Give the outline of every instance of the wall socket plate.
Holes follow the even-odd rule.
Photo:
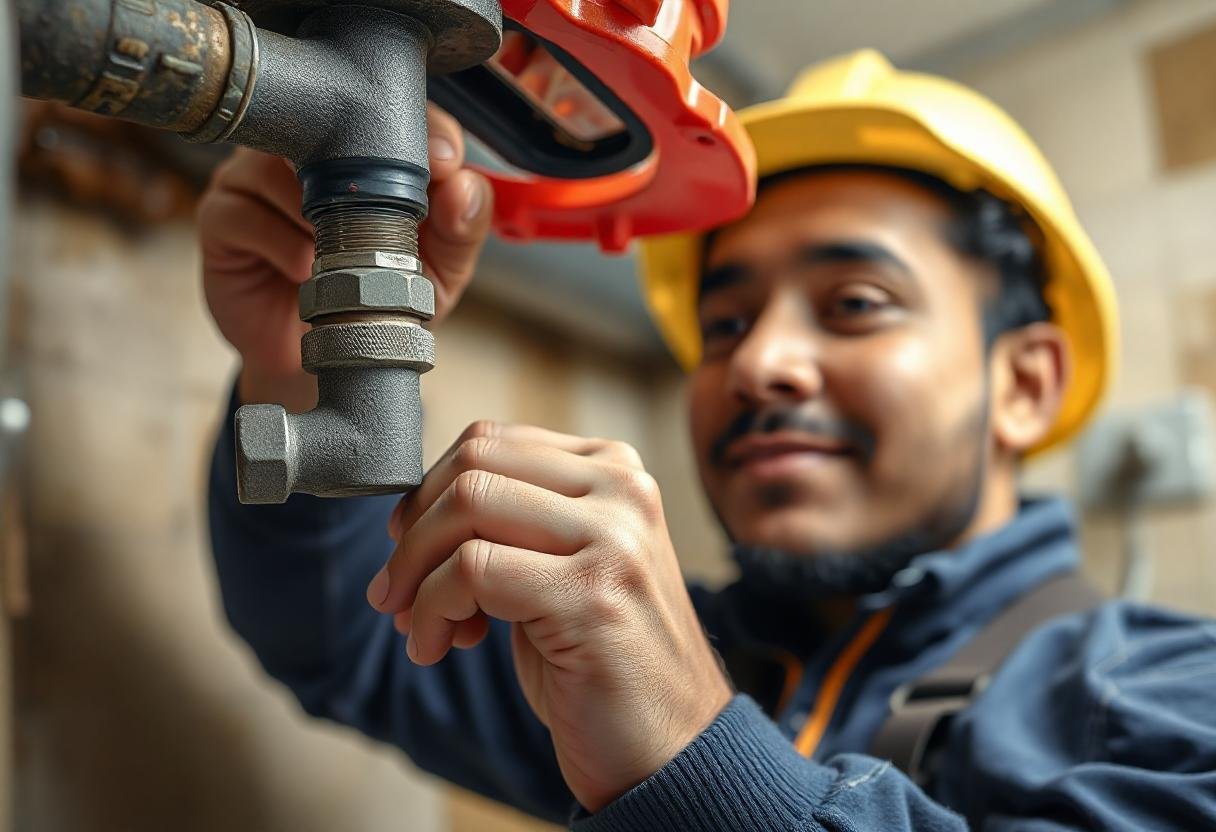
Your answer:
[[[1140,408],[1108,414],[1095,423],[1079,440],[1077,458],[1080,501],[1089,510],[1118,510],[1131,504],[1148,507],[1195,503],[1216,494],[1216,413],[1209,393],[1199,389],[1187,389],[1173,400]]]

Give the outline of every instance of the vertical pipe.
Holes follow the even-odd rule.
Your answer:
[[[8,265],[7,247],[11,206],[16,124],[16,101],[18,92],[15,36],[7,3],[0,0],[0,370],[5,366],[5,349],[7,337]],[[0,461],[0,479],[3,474],[3,465]]]

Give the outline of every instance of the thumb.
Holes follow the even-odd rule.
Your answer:
[[[436,320],[441,319],[454,307],[471,279],[489,231],[492,215],[493,190],[485,177],[474,171],[465,169],[434,185],[430,193],[430,212],[420,231],[420,251],[427,274],[435,284],[436,300]]]

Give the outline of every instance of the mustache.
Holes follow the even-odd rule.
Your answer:
[[[716,465],[724,465],[728,448],[735,441],[750,434],[760,434],[793,431],[831,439],[846,444],[857,452],[862,462],[868,464],[873,456],[876,446],[876,439],[872,431],[853,421],[816,414],[793,408],[768,408],[763,410],[745,411],[736,416],[711,446],[710,459]]]

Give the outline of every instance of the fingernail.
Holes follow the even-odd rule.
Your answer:
[[[455,158],[456,152],[454,144],[449,140],[443,137],[431,137],[428,142],[429,155],[433,160],[442,161],[449,161]]]
[[[382,606],[387,599],[389,593],[390,581],[387,565],[379,571],[369,584],[367,590],[367,599],[371,605],[378,608]]]
[[[463,213],[463,218],[466,222],[471,221],[479,215],[484,203],[484,186],[478,177],[470,177],[466,187],[467,193],[467,200],[466,207]]]
[[[412,634],[407,637],[406,648],[407,654],[411,661],[417,662],[417,645]]]

